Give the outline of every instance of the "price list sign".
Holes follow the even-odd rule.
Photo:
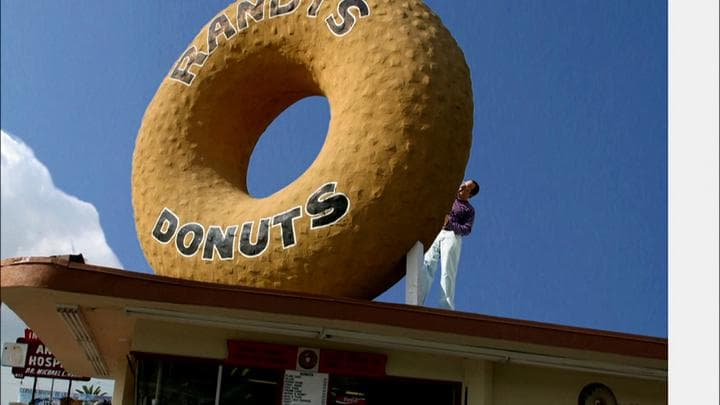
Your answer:
[[[289,370],[286,369],[284,379],[282,405],[325,405],[327,396],[329,378],[328,374]]]

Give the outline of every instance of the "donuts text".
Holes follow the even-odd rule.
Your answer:
[[[275,226],[279,228],[283,249],[287,249],[296,245],[295,221],[303,216],[303,207],[297,206],[267,218],[263,218],[258,221],[249,221],[239,225],[230,225],[224,229],[218,225],[211,225],[206,228],[200,223],[190,222],[181,225],[179,216],[167,207],[163,208],[152,230],[152,237],[161,244],[167,244],[174,240],[174,244],[179,254],[186,257],[193,257],[202,248],[202,260],[213,261],[216,255],[222,260],[232,260],[234,257],[237,239],[237,250],[247,258],[257,257],[266,251],[270,243],[270,232]],[[304,207],[304,211],[310,218],[310,230],[327,227],[340,221],[350,210],[350,200],[345,194],[336,192],[336,182],[330,182],[321,186],[309,196]],[[250,236],[255,233],[255,242]],[[240,233],[238,238],[238,228]]]

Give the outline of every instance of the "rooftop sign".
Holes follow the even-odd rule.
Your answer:
[[[469,70],[459,46],[439,19],[423,2],[396,2],[384,0],[238,0],[216,14],[176,60],[146,110],[134,149],[132,176],[133,207],[138,238],[150,266],[159,275],[208,282],[366,299],[378,296],[405,275],[405,254],[418,241],[428,247],[438,233],[464,174],[472,139],[473,101]],[[303,175],[272,195],[258,199],[248,191],[247,178],[252,152],[269,124],[295,102],[309,96],[325,96],[332,112],[323,148]],[[288,158],[274,153],[269,164],[281,171]]]

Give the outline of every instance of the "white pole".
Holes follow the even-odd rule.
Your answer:
[[[421,271],[424,261],[423,254],[424,250],[421,242],[417,241],[406,255],[406,276],[405,303],[409,305],[420,305],[419,298],[418,289],[420,281]]]
[[[219,405],[220,401],[221,389],[222,379],[223,367],[221,363],[218,367],[218,375],[217,377],[216,388],[215,405]]]

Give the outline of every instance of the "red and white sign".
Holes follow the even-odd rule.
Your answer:
[[[62,365],[32,330],[26,328],[24,337],[17,339],[17,344],[21,344],[26,346],[26,354],[24,364],[18,367],[12,367],[12,373],[17,378],[22,378],[28,376],[46,377],[51,378],[89,381],[90,377],[79,376],[68,373],[62,366]]]

